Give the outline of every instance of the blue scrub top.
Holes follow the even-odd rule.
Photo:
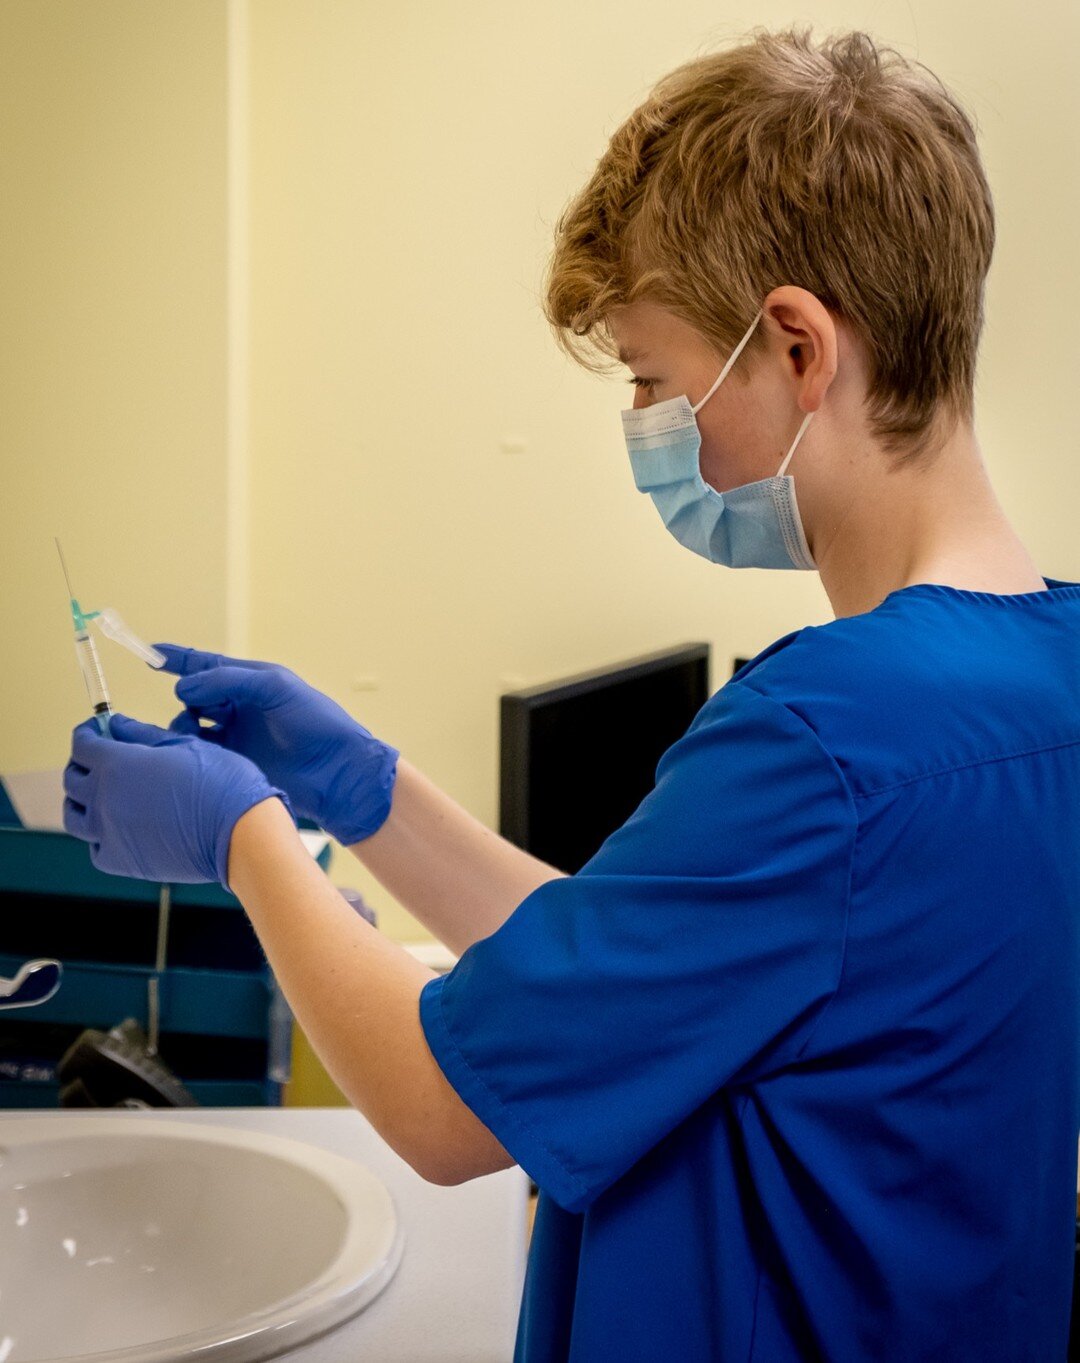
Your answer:
[[[432,1051],[452,1086],[540,1187],[515,1356],[517,1363],[698,1361],[876,1363],[1056,1363],[1066,1357],[1073,1252],[1080,1071],[1080,584],[1046,579],[1048,592],[1000,595],[924,583],[892,592],[874,611],[793,632],[763,651],[707,702],[684,737],[661,759],[655,790],[578,874],[538,887],[495,932],[422,990],[419,1016]]]

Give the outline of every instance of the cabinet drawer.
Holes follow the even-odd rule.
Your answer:
[[[168,968],[158,976],[159,1020],[160,1030],[210,1035],[264,1037],[268,1032],[272,977],[267,973],[208,971]],[[148,981],[155,972],[145,967],[77,962],[64,964],[60,987],[51,999],[19,1013],[25,1020],[74,1024],[107,1030],[129,1015],[148,1026]],[[0,975],[13,976],[24,962],[24,957],[0,955]]]
[[[216,1080],[187,1082],[186,1086],[201,1107],[260,1107],[281,1105],[281,1086],[269,1081]],[[0,1082],[0,1109],[57,1109],[59,1105],[59,1084],[55,1082]]]

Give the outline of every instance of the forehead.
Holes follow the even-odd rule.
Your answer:
[[[687,322],[661,305],[645,299],[640,299],[613,309],[606,319],[609,329],[619,348],[619,360],[628,364],[661,352],[695,350],[710,345],[705,337]]]

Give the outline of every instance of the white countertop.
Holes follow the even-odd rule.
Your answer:
[[[405,1236],[404,1256],[392,1282],[367,1309],[332,1333],[282,1356],[283,1363],[439,1363],[508,1363],[512,1357],[525,1268],[529,1177],[517,1166],[448,1189],[424,1182],[381,1138],[359,1113],[348,1107],[107,1110],[128,1120],[172,1121],[250,1129],[303,1141],[362,1163],[384,1182],[394,1201]],[[103,1109],[3,1109],[0,1118],[57,1117],[67,1120],[102,1116]]]

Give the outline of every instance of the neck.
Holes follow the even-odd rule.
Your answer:
[[[1006,517],[993,491],[971,425],[960,423],[928,465],[890,472],[889,457],[876,450],[843,461],[849,492],[845,505],[814,535],[811,547],[836,618],[869,612],[893,591],[921,582],[935,582],[964,589],[1007,593],[1045,590],[1043,579]]]

